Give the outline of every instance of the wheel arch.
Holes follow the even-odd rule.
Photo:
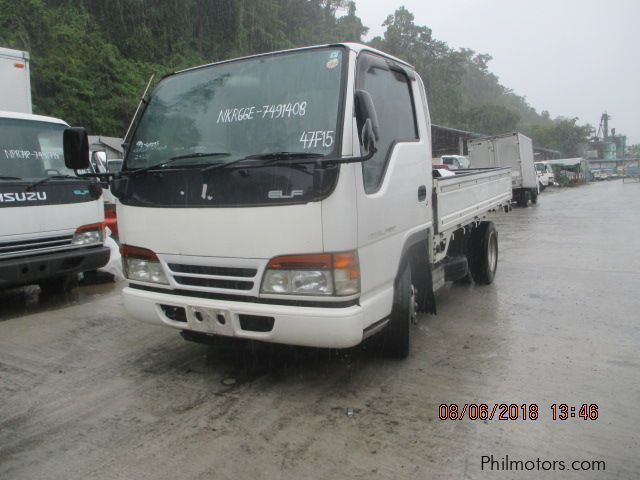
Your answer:
[[[394,282],[394,287],[403,270],[404,266],[408,263],[411,269],[412,282],[418,291],[417,299],[419,311],[436,314],[436,308],[435,297],[433,289],[431,248],[433,233],[432,226],[428,227],[412,233],[405,239],[400,257]]]

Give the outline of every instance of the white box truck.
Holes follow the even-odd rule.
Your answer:
[[[27,52],[0,47],[0,93],[2,100],[2,110],[32,114],[29,55]]]
[[[472,278],[479,284],[492,283],[498,262],[498,234],[488,215],[508,207],[511,199],[510,170],[501,168],[470,170],[443,179],[431,178],[431,126],[424,84],[413,68],[401,60],[358,44],[337,44],[265,54],[194,68],[166,76],[144,100],[128,137],[123,169],[111,182],[112,192],[119,198],[118,217],[124,267],[129,284],[123,291],[125,308],[135,319],[179,329],[188,340],[206,341],[212,334],[294,345],[339,348],[350,347],[377,333],[382,351],[397,358],[409,354],[410,332],[418,311],[435,312],[434,291],[448,281]],[[78,148],[87,136],[83,128],[65,131],[67,166],[80,170],[87,167],[88,156]]]
[[[530,203],[537,203],[539,191],[539,184],[535,167],[532,140],[523,134],[515,132],[507,134],[493,136],[477,139],[470,139],[467,143],[471,168],[502,167],[511,167],[513,198],[521,206],[526,206]]]
[[[31,102],[28,63],[28,55],[24,52],[0,48],[0,167],[0,289],[29,284],[39,284],[44,291],[51,292],[63,291],[74,285],[76,274],[104,266],[109,258],[109,249],[104,246],[104,217],[100,185],[92,179],[82,179],[75,176],[73,171],[65,167],[63,155],[63,131],[69,126],[59,119],[31,114]],[[3,111],[15,108],[20,111]]]

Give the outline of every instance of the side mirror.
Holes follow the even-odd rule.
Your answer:
[[[75,170],[84,170],[89,168],[89,142],[86,130],[82,127],[72,127],[64,130],[63,135],[64,158],[66,167]]]
[[[370,94],[364,90],[356,90],[355,95],[355,111],[357,124],[361,134],[364,130],[367,120],[370,120],[371,124],[371,130],[376,141],[379,140],[379,124],[374,104]],[[364,138],[361,136],[360,140],[364,146]]]

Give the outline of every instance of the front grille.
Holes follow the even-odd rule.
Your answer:
[[[253,278],[257,273],[257,269],[224,267],[218,267],[194,265],[185,265],[170,263],[168,265],[171,270],[176,273],[196,274],[203,275],[220,276]]]
[[[253,282],[249,281],[226,280],[203,278],[195,277],[173,276],[176,282],[182,285],[197,286],[202,287],[217,288],[237,290],[242,290],[244,291],[253,289]]]
[[[65,236],[46,237],[27,240],[6,242],[0,242],[0,258],[10,258],[28,255],[41,254],[68,249],[73,247],[72,243],[73,235],[63,235]]]
[[[200,291],[210,290],[213,291],[222,291],[230,293],[235,292],[246,295],[248,292],[253,290],[256,283],[259,270],[252,265],[238,267],[234,266],[191,264],[176,263],[169,260],[167,264],[170,273],[177,284],[186,287],[192,287]]]

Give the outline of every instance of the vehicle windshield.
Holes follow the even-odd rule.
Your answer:
[[[73,171],[66,168],[64,164],[63,146],[62,137],[66,125],[19,119],[0,118],[0,181],[2,177],[31,180],[40,179],[52,175],[74,175]]]
[[[155,90],[130,142],[131,146],[126,157],[124,170],[133,170],[153,166],[178,156],[183,157],[171,163],[171,168],[189,165],[223,164],[251,155],[265,155],[277,152],[299,152],[328,155],[336,149],[344,61],[342,48],[323,48],[254,58],[205,67],[177,74],[162,81]]]

